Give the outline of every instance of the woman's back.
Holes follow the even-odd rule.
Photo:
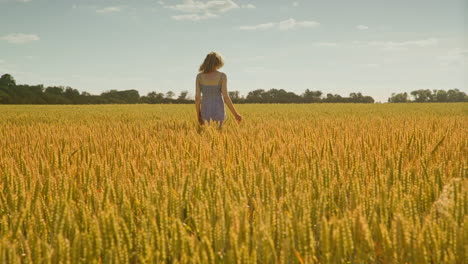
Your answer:
[[[221,79],[222,75],[224,75],[224,73],[217,71],[213,71],[215,72],[207,73],[199,73],[200,83],[202,84],[211,85],[215,85],[219,83]]]
[[[222,96],[222,83],[223,73],[219,72],[212,72],[214,73],[204,74],[199,74],[200,87],[201,89],[202,97],[215,96]]]
[[[203,74],[199,74],[199,82],[201,94],[201,113],[203,120],[225,121],[226,115],[224,105],[224,100],[222,94],[222,87],[223,73],[219,72],[212,72],[214,73]]]

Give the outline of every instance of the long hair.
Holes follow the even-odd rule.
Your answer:
[[[204,61],[200,66],[199,68],[199,72],[204,73],[209,73],[214,71],[224,66],[224,61],[222,57],[219,53],[215,52],[210,52],[206,57]]]

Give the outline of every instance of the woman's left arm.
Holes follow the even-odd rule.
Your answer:
[[[203,121],[201,115],[201,105],[200,101],[201,97],[201,92],[199,78],[200,75],[197,75],[196,80],[196,85],[195,100],[195,104],[198,121],[201,124],[203,124]]]
[[[235,117],[237,121],[241,121],[242,119],[242,117],[236,110],[228,93],[227,86],[227,77],[224,73],[223,75],[222,80],[222,85],[221,89],[223,98],[225,103],[228,107],[232,113]]]

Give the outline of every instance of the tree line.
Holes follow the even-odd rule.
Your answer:
[[[86,92],[80,92],[76,89],[69,87],[57,86],[45,87],[42,85],[17,85],[15,79],[9,74],[1,75],[0,82],[0,104],[130,104],[145,103],[150,104],[179,103],[183,104],[190,103],[194,103],[193,99],[188,98],[188,91],[183,91],[177,96],[171,91],[165,93],[151,92],[142,97],[137,90],[124,90],[122,91],[112,90],[104,92],[99,95],[92,95]],[[245,97],[240,95],[239,91],[232,91],[228,93],[234,103],[316,103],[320,102],[363,103],[373,103],[374,99],[369,96],[365,96],[360,93],[352,93],[347,97],[343,97],[337,94],[328,94],[322,98],[322,92],[306,90],[303,94],[299,95],[292,92],[288,92],[283,89],[273,89],[267,90],[260,89],[249,92]]]
[[[307,89],[300,95],[298,95],[293,92],[288,92],[283,89],[272,89],[268,90],[258,89],[248,93],[246,97],[239,96],[239,92],[229,92],[229,96],[234,103],[374,103],[375,101],[372,97],[363,95],[360,93],[350,93],[348,98],[337,94],[326,94],[324,97],[322,91],[312,91]]]
[[[447,91],[443,90],[437,90],[421,89],[413,91],[409,94],[407,92],[401,93],[393,93],[388,100],[389,103],[397,103],[418,102],[468,102],[468,96],[463,92],[458,89],[451,89]]]
[[[161,93],[151,92],[145,96],[141,96],[137,90],[124,90],[122,91],[112,90],[104,92],[99,95],[93,95],[87,92],[80,92],[76,89],[69,87],[57,86],[45,87],[42,85],[17,85],[15,79],[9,74],[5,74],[0,77],[0,104],[129,104],[146,103],[150,104],[161,103],[194,103],[187,96],[189,92],[185,91],[181,92],[177,98],[171,90],[165,94]]]
[[[5,74],[0,77],[0,104],[136,104],[140,103],[149,104],[165,104],[169,103],[178,104],[185,104],[194,103],[194,100],[189,98],[187,91],[182,91],[178,96],[172,91],[165,93],[151,92],[141,97],[137,90],[112,90],[104,92],[99,95],[92,95],[87,92],[80,92],[76,89],[69,87],[57,86],[45,87],[42,85],[17,85],[15,79],[9,74]],[[300,95],[280,89],[272,89],[268,90],[258,89],[248,93],[246,96],[241,96],[238,90],[229,92],[229,96],[234,103],[375,103],[374,99],[370,96],[366,96],[360,93],[350,93],[348,97],[329,93],[325,95],[320,91],[314,91],[307,89]],[[467,95],[457,89],[446,91],[440,90],[433,91],[427,90],[421,90],[410,92],[415,100],[411,101],[407,93],[394,94],[387,100],[391,103],[407,102],[468,102]]]

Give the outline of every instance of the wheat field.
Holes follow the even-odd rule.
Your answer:
[[[366,263],[467,263],[468,217],[468,104],[336,104],[278,105],[237,105],[245,121],[239,124],[230,116],[221,131],[214,126],[197,127],[194,105],[29,106],[0,106],[0,263]]]

